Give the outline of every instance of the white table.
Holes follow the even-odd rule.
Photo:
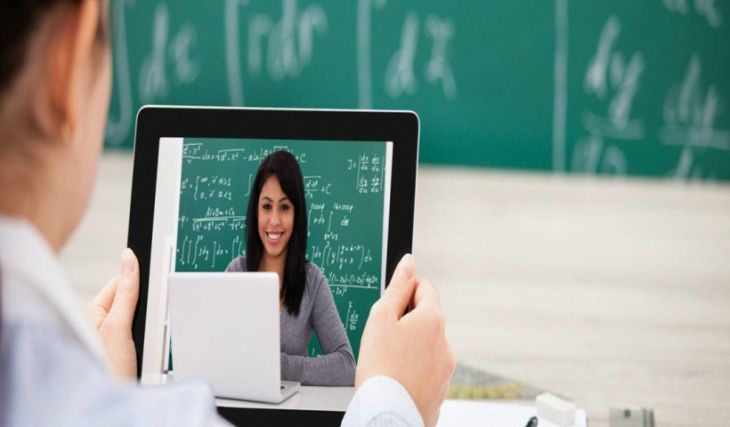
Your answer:
[[[301,386],[299,390],[291,396],[282,402],[277,404],[271,403],[265,403],[242,400],[218,398],[216,400],[216,405],[220,407],[243,408],[288,409],[329,411],[344,412],[347,408],[355,392],[355,387]],[[144,373],[142,379],[142,383],[146,385],[160,385],[165,384],[171,381],[170,377],[165,374]]]
[[[347,408],[353,396],[355,391],[354,387],[334,387],[312,386],[301,386],[300,390],[284,401],[278,404],[263,403],[239,400],[225,399],[220,398],[216,399],[216,405],[225,407],[244,408],[289,409],[311,410],[328,411],[337,411],[344,412]]]

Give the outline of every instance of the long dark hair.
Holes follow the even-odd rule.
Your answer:
[[[16,0],[14,1],[3,1],[0,5],[0,96],[7,89],[27,60],[31,35],[38,27],[42,19],[48,13],[56,7],[62,5],[77,6],[81,4],[83,0]],[[108,38],[107,12],[103,0],[99,0],[101,4],[99,23],[97,30],[97,40],[106,42]]]
[[[298,163],[293,155],[285,151],[276,151],[265,158],[257,171],[248,205],[246,222],[247,255],[246,262],[248,271],[257,271],[263,254],[263,245],[258,233],[258,206],[261,190],[268,177],[276,176],[282,189],[294,207],[294,223],[291,237],[288,243],[284,273],[280,295],[283,300],[288,312],[293,315],[298,315],[304,290],[306,278],[307,218],[307,212],[302,173]]]

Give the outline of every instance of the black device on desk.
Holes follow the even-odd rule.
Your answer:
[[[527,422],[525,426],[526,427],[537,427],[538,425],[538,417],[536,416],[532,416]]]

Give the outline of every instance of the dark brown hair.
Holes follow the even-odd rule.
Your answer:
[[[41,23],[43,18],[56,7],[63,5],[78,7],[83,0],[3,0],[0,4],[0,95],[1,97],[14,80],[25,62],[31,40],[31,36]],[[97,32],[97,39],[101,41],[107,41],[107,15],[103,0],[100,0],[102,4]]]
[[[306,279],[306,269],[307,228],[308,222],[302,172],[297,161],[293,155],[285,151],[276,151],[264,159],[257,172],[253,185],[253,190],[249,200],[246,222],[247,252],[246,262],[248,271],[257,271],[263,255],[263,245],[258,233],[258,206],[261,189],[268,178],[273,176],[277,178],[282,189],[291,202],[294,208],[294,221],[292,235],[288,243],[284,274],[280,295],[283,299],[288,312],[293,315],[298,315],[304,291]]]

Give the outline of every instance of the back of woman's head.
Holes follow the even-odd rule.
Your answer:
[[[98,9],[98,16],[96,20],[95,37],[91,59],[102,58],[108,47],[108,0],[3,0],[0,5],[0,135],[0,150],[9,148],[20,149],[24,154],[21,158],[28,158],[31,150],[24,139],[43,139],[57,136],[53,127],[62,107],[58,105],[49,112],[45,103],[52,97],[59,105],[64,101],[53,97],[60,97],[63,90],[59,88],[59,81],[50,81],[48,74],[62,68],[64,64],[70,71],[79,59],[52,55],[64,47],[66,53],[71,50],[64,35],[76,36],[82,10]],[[55,114],[50,119],[47,114]],[[68,73],[75,76],[80,73]]]
[[[55,250],[59,249],[66,241],[78,223],[88,202],[95,178],[96,164],[102,141],[111,82],[111,63],[108,31],[108,0],[3,0],[0,4],[0,212],[26,218],[53,218],[44,235]]]
[[[284,151],[276,151],[265,158],[259,167],[253,185],[246,218],[247,268],[250,272],[258,270],[263,253],[263,245],[258,233],[258,204],[262,188],[268,178],[274,176],[278,179],[280,187],[294,207],[294,223],[291,237],[288,243],[284,277],[281,292],[284,299],[284,303],[291,314],[298,315],[304,288],[306,272],[307,224],[308,224],[306,203],[302,173],[296,158],[291,153]]]
[[[3,1],[0,7],[0,98],[1,100],[6,90],[16,78],[29,56],[30,44],[32,36],[38,28],[43,18],[55,8],[62,5],[72,5],[79,4],[83,0],[16,0],[14,1]]]

